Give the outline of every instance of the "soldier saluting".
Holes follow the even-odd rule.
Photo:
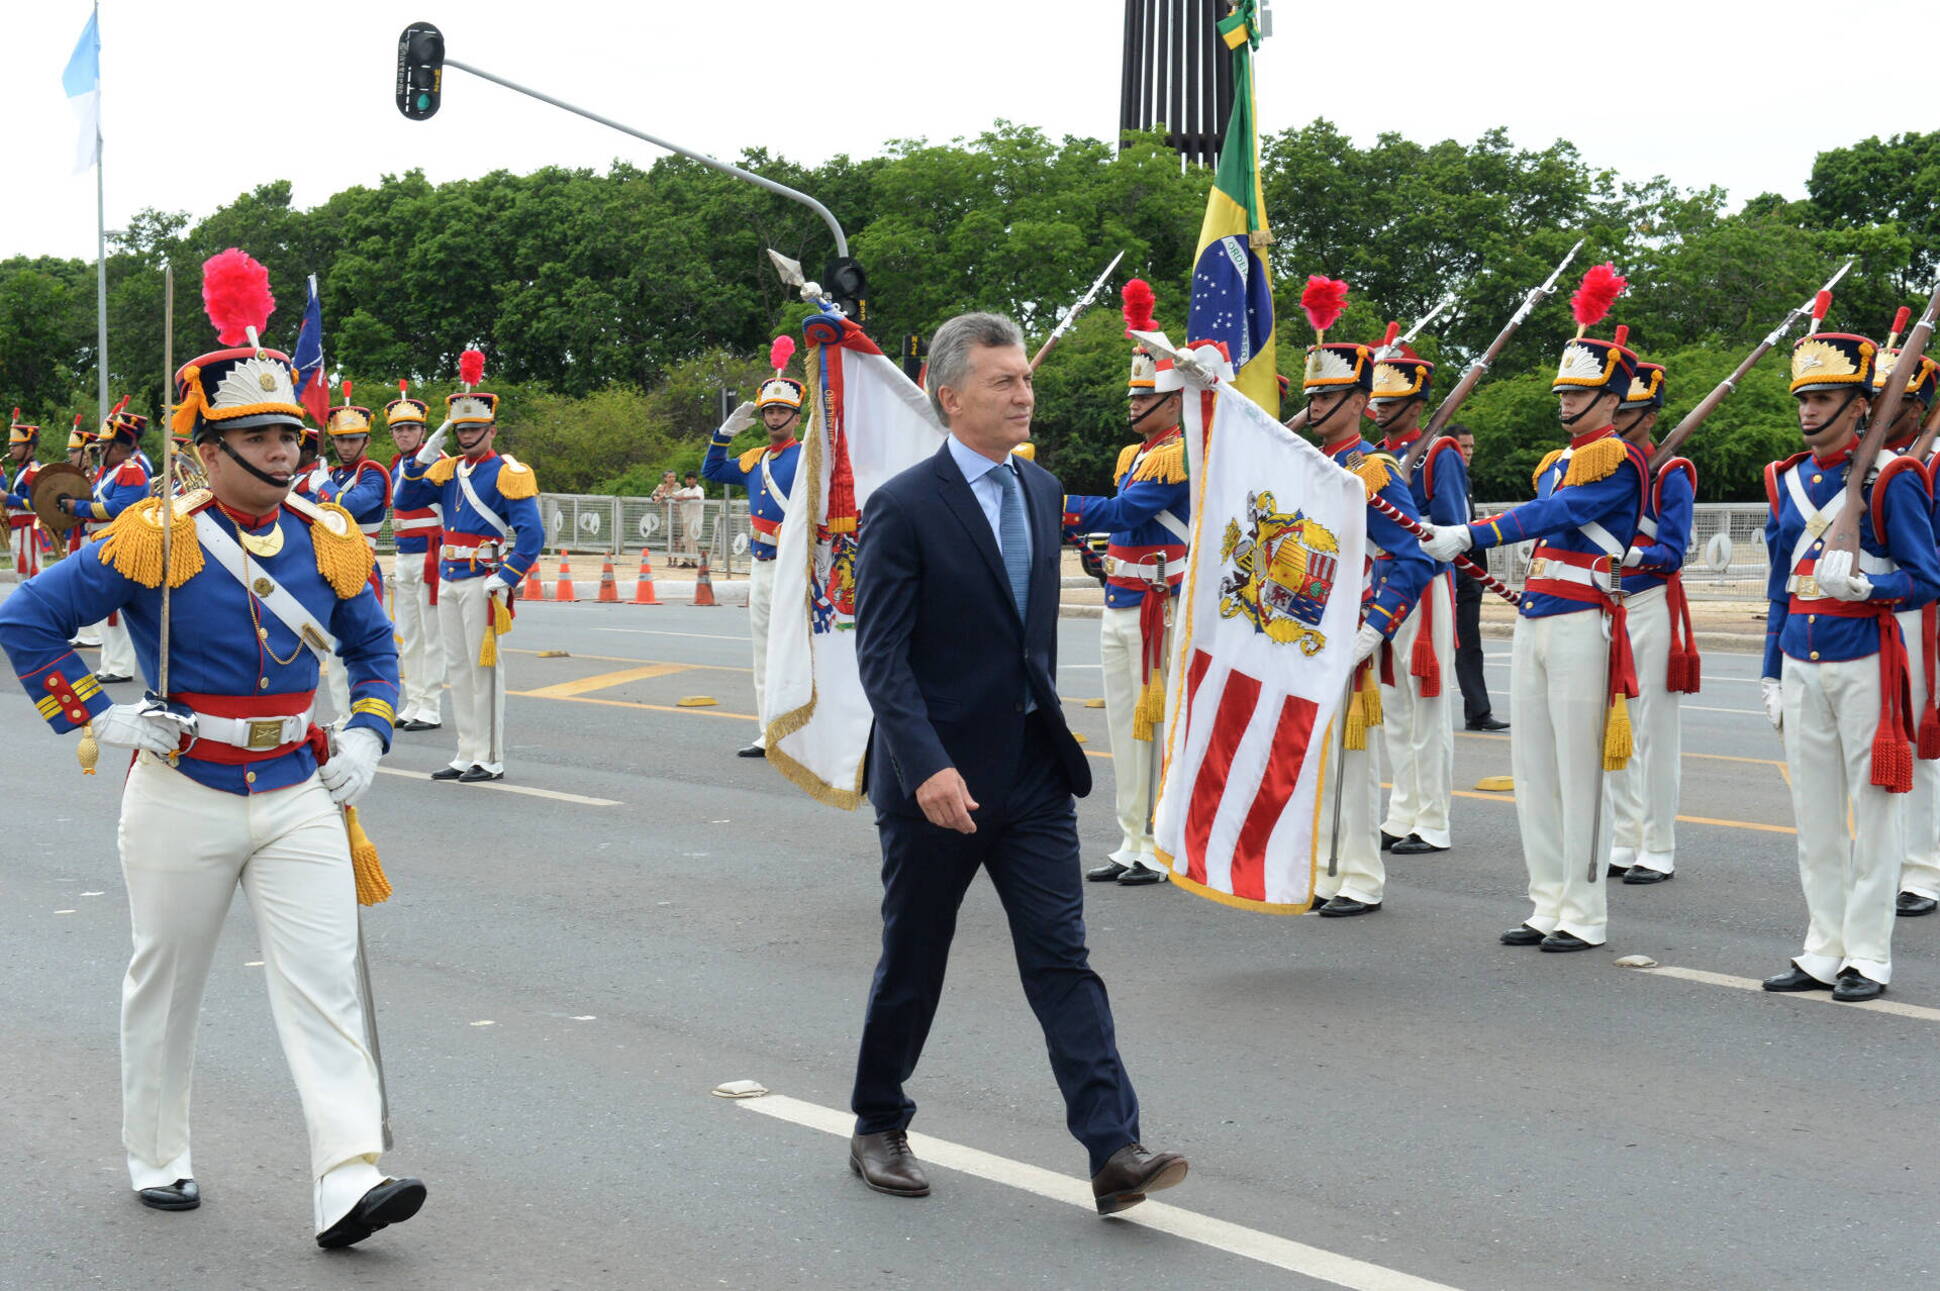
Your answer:
[[[188,1135],[192,1060],[201,999],[222,923],[239,884],[256,914],[278,1035],[299,1090],[309,1135],[317,1243],[345,1247],[416,1213],[427,1193],[419,1180],[386,1178],[375,1166],[384,1149],[381,1082],[359,987],[357,885],[342,809],[366,792],[390,739],[397,675],[390,623],[369,583],[371,551],[344,510],[286,497],[296,465],[301,421],[289,358],[257,341],[273,305],[262,265],[231,249],[205,265],[205,296],[225,346],[180,368],[175,423],[188,430],[210,486],[177,499],[147,498],[122,512],[101,538],[24,585],[0,607],[0,645],[55,732],[81,731],[84,769],[99,745],[131,751],[119,832],[135,950],[122,989],[123,1141],[131,1183],[144,1206],[176,1212],[200,1205]],[[144,671],[158,689],[145,702],[112,705],[66,641],[78,625],[112,612],[125,617]],[[334,744],[311,721],[321,658],[341,656],[351,678],[351,718]],[[167,633],[170,618],[195,630]]]

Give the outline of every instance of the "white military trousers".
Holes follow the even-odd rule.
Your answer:
[[[1453,712],[1449,695],[1459,695],[1454,668],[1454,613],[1450,584],[1446,575],[1439,575],[1430,582],[1421,599],[1433,605],[1432,643],[1441,668],[1442,694],[1431,698],[1421,695],[1421,679],[1409,674],[1412,653],[1421,630],[1421,611],[1419,605],[1397,627],[1392,646],[1396,685],[1383,687],[1384,725],[1381,732],[1393,785],[1382,830],[1400,839],[1414,834],[1438,848],[1451,846],[1450,821],[1453,787]]]
[[[1323,745],[1325,789],[1318,806],[1315,888],[1315,905],[1338,895],[1369,904],[1383,902],[1385,892],[1385,867],[1378,839],[1381,734],[1377,728],[1367,732],[1366,749],[1341,751],[1341,743],[1347,719],[1344,706],[1330,725]],[[1334,845],[1337,791],[1340,838],[1337,852]]]
[[[1661,873],[1675,872],[1675,819],[1678,809],[1681,749],[1680,694],[1669,690],[1666,683],[1671,644],[1671,623],[1667,589],[1661,585],[1629,597],[1624,603],[1640,693],[1629,705],[1635,750],[1624,771],[1610,773],[1608,789],[1613,811],[1612,865],[1626,869],[1636,864]]]
[[[456,752],[450,766],[463,769],[476,765],[495,773],[503,771],[506,646],[501,639],[498,666],[482,667],[477,660],[493,613],[486,588],[500,586],[494,577],[441,581],[437,626],[445,649],[446,673],[450,683],[453,717],[456,730]]]
[[[1156,857],[1156,846],[1148,825],[1154,741],[1134,739],[1135,711],[1141,694],[1142,646],[1139,608],[1106,608],[1102,611],[1100,635],[1101,675],[1113,767],[1116,815],[1122,841],[1109,858],[1117,864],[1166,872]]]
[[[766,728],[769,717],[765,705],[768,637],[776,564],[773,560],[755,560],[751,562],[749,593],[749,619],[751,639],[752,673],[756,712],[760,718],[755,745],[766,749]]]
[[[399,553],[391,580],[392,615],[401,644],[402,696],[398,712],[399,721],[419,720],[436,724],[442,722],[442,697],[446,666],[436,607],[430,603],[430,588],[425,579],[423,555]]]
[[[1597,946],[1607,938],[1607,909],[1604,873],[1609,857],[1609,803],[1599,793],[1608,702],[1605,614],[1593,607],[1580,611],[1516,620],[1512,645],[1511,748],[1520,835],[1528,876],[1532,912],[1525,923],[1545,933],[1561,930]]]
[[[1914,758],[1913,791],[1906,798],[1906,852],[1898,884],[1900,890],[1940,900],[1940,761]],[[1920,610],[1896,614],[1909,654],[1909,674],[1912,722],[1910,733],[1917,738],[1919,720],[1927,701],[1926,675],[1919,658],[1923,640]]]

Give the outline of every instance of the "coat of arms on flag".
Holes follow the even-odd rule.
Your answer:
[[[1249,493],[1246,502],[1247,528],[1243,531],[1239,519],[1228,520],[1219,555],[1225,566],[1219,588],[1221,618],[1243,617],[1276,643],[1296,643],[1307,656],[1319,653],[1328,639],[1319,629],[1336,578],[1338,545],[1334,533],[1299,511],[1281,512],[1272,491]]]
[[[1268,913],[1301,914],[1312,902],[1320,805],[1333,787],[1322,751],[1345,692],[1359,622],[1366,514],[1362,482],[1285,427],[1239,389],[1222,345],[1204,342],[1181,352],[1162,336],[1141,332],[1140,339],[1162,358],[1158,389],[1185,388],[1184,419],[1197,525],[1224,525],[1219,542],[1195,533],[1181,590],[1166,715],[1164,772],[1153,828],[1160,854],[1181,888],[1223,903]]]

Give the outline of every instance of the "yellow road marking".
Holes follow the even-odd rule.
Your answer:
[[[601,656],[572,652],[568,657],[583,660],[641,665],[666,662],[632,657]],[[750,673],[752,668],[700,663],[686,663],[679,666],[687,668]],[[544,651],[501,647],[501,652],[540,657],[546,656],[548,652]]]
[[[564,699],[645,679],[675,674],[689,670],[689,665],[669,663],[652,663],[636,667],[603,673],[532,690],[509,692],[527,697],[554,698]]]
[[[634,701],[607,699],[582,695],[556,695],[534,692],[508,691],[509,695],[550,699],[561,702],[571,702],[611,706],[691,716],[757,721],[757,715],[743,713],[727,712],[711,708],[687,708]]]

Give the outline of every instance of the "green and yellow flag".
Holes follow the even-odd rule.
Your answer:
[[[1257,27],[1257,0],[1238,0],[1217,28],[1232,54],[1234,103],[1217,165],[1196,253],[1188,327],[1189,339],[1222,341],[1237,374],[1237,388],[1277,417],[1279,408],[1271,279],[1261,252],[1273,241],[1267,227],[1259,170],[1255,102],[1250,60],[1261,39]]]

